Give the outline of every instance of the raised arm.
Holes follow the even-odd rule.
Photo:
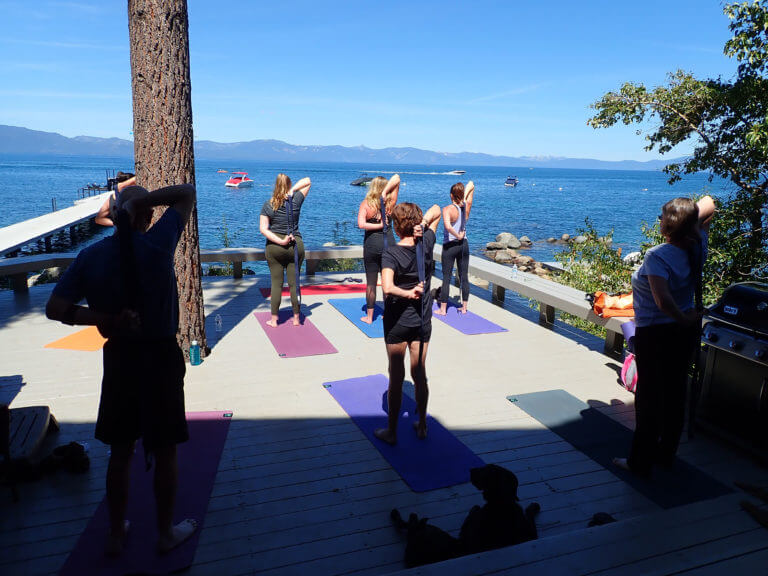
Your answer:
[[[111,217],[110,208],[110,199],[116,197],[113,192],[103,203],[95,217],[94,221],[97,225],[106,226],[114,226],[114,223]],[[132,176],[126,180],[117,184],[117,190],[119,194],[125,187],[136,185],[136,177]]]
[[[300,180],[294,184],[288,194],[292,194],[295,192],[300,192],[306,197],[310,189],[311,185],[311,181],[309,177],[305,177]]]
[[[381,192],[385,200],[386,211],[387,215],[391,215],[392,210],[396,204],[399,192],[400,182],[401,182],[399,174],[394,174],[389,180],[385,186],[384,190]]]
[[[475,188],[473,181],[469,181],[466,186],[465,191],[465,195],[464,199],[465,205],[465,212],[467,219],[470,213],[473,201],[473,196]]]
[[[697,203],[699,215],[699,225],[701,229],[708,232],[716,207],[713,199],[709,196],[703,196]]]
[[[440,208],[436,203],[433,206],[429,208],[427,212],[423,215],[422,224],[430,229],[434,232],[436,232],[439,223],[441,212]]]
[[[122,207],[133,217],[135,213],[151,208],[159,206],[166,206],[177,211],[181,217],[183,223],[185,226],[189,219],[196,200],[196,192],[195,187],[190,184],[181,184],[164,187],[144,195],[133,197],[126,202]]]

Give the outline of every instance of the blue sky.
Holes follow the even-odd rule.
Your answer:
[[[399,1],[189,0],[191,68],[195,138],[225,142],[272,138],[295,144],[384,147],[408,146],[448,152],[470,151],[513,156],[570,156],[610,160],[655,158],[642,150],[644,142],[632,126],[596,131],[586,125],[592,101],[626,81],[639,81],[654,86],[664,82],[666,73],[680,68],[700,76],[732,77],[736,64],[721,54],[729,33],[721,3],[715,0],[615,0]],[[130,138],[132,123],[127,1],[112,0],[48,1],[0,0],[0,123],[64,134]]]

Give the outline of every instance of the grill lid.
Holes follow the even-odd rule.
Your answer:
[[[718,301],[708,309],[707,315],[711,318],[723,321],[735,326],[749,330],[753,330],[764,335],[768,334],[768,284],[756,282],[744,282],[733,284],[726,289]]]

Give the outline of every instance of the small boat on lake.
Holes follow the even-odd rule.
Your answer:
[[[217,173],[228,173],[228,171],[223,169],[219,169],[218,171],[217,169]]]
[[[225,186],[229,187],[240,188],[249,187],[253,186],[253,180],[247,177],[248,172],[232,172],[233,176],[226,181]]]
[[[466,171],[464,170],[453,170],[446,172],[446,174],[453,175],[462,175],[466,173]]]
[[[373,179],[372,177],[368,177],[366,173],[363,173],[360,177],[352,181],[349,185],[356,186],[367,186]]]
[[[517,186],[519,182],[517,178],[515,177],[511,177],[511,176],[507,178],[505,182],[505,186],[510,187],[515,187]]]

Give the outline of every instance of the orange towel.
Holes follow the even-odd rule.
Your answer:
[[[101,349],[106,341],[95,326],[91,326],[75,333],[45,345],[45,348],[50,348],[89,351],[97,351]]]

